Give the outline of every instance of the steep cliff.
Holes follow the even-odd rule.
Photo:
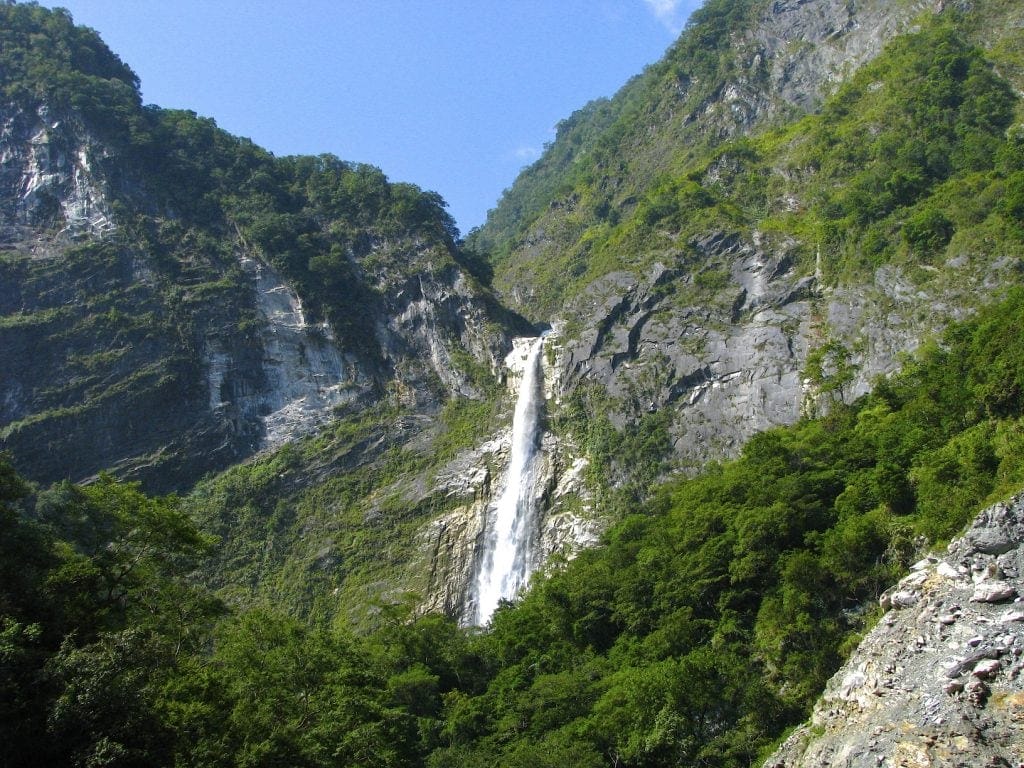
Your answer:
[[[420,533],[416,548],[418,555],[409,565],[410,585],[420,597],[419,612],[437,611],[460,618],[464,624],[473,624],[472,583],[481,566],[485,533],[496,515],[496,505],[509,481],[511,429],[503,429],[499,434],[471,449],[462,452],[438,470],[431,483],[431,493],[443,496],[452,508],[432,520]],[[526,491],[534,511],[527,534],[535,541],[527,570],[539,573],[553,564],[567,562],[583,548],[595,545],[609,520],[595,510],[593,497],[582,476],[587,460],[579,457],[579,448],[542,428],[535,469],[530,475],[531,485]],[[509,395],[515,397],[524,361],[522,350],[531,339],[515,339],[503,372]],[[556,369],[544,356],[542,390],[549,392]],[[554,345],[557,339],[549,336],[545,344]]]
[[[813,766],[861,766],[896,765],[918,768],[933,766],[1015,766],[1024,762],[1024,659],[1024,497],[1018,496],[982,511],[962,538],[953,541],[946,552],[930,555],[913,566],[912,573],[883,595],[882,604],[887,612],[829,683],[808,724],[797,729],[765,764],[766,768]]]
[[[31,6],[4,6],[4,100],[0,106],[0,271],[0,327],[3,355],[0,377],[0,439],[23,471],[34,480],[84,479],[106,468],[141,480],[152,490],[186,489],[204,474],[300,436],[332,419],[337,409],[359,410],[388,397],[430,411],[450,396],[481,397],[480,375],[495,368],[509,345],[503,326],[517,324],[458,264],[454,227],[438,196],[386,180],[378,170],[327,157],[277,159],[192,114],[141,106],[135,76],[89,31],[74,27],[68,16]]]

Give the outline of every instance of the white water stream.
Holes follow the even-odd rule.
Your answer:
[[[473,589],[475,613],[472,623],[479,626],[487,624],[501,599],[513,599],[528,582],[538,531],[535,518],[534,487],[535,473],[534,468],[539,439],[538,429],[543,403],[541,356],[544,338],[532,340],[523,370],[513,420],[510,458],[504,490],[489,516]]]

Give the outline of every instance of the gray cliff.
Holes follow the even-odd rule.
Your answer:
[[[1018,766],[1024,763],[1024,494],[984,510],[965,534],[950,544],[947,551],[926,557],[880,600],[887,612],[828,684],[808,723],[797,729],[765,764],[765,768],[901,766],[905,768],[930,768],[934,766]]]
[[[342,410],[357,411],[390,396],[406,406],[430,410],[450,395],[478,397],[466,364],[495,371],[509,343],[503,328],[507,318],[457,264],[446,246],[415,236],[368,237],[349,257],[352,295],[362,297],[350,310],[363,334],[340,334],[321,318],[311,318],[298,291],[271,264],[275,254],[248,242],[238,228],[222,221],[195,225],[166,207],[147,189],[152,180],[130,155],[119,153],[75,114],[38,106],[34,111],[12,104],[0,107],[0,448],[10,449],[19,468],[37,481],[83,480],[106,468],[141,481],[153,492],[187,488],[201,476],[315,430]]]
[[[566,338],[559,358],[561,395],[587,382],[597,382],[620,402],[615,416],[622,425],[649,411],[671,409],[674,452],[683,466],[696,467],[713,458],[732,455],[757,431],[796,421],[802,414],[823,412],[834,398],[848,401],[868,391],[875,377],[897,370],[901,356],[941,330],[943,323],[969,312],[979,299],[998,293],[998,285],[1016,281],[1017,261],[999,261],[979,266],[977,260],[948,265],[943,279],[915,285],[896,267],[879,267],[868,284],[832,287],[796,267],[793,241],[776,241],[755,231],[750,237],[718,231],[693,240],[694,256],[669,266],[659,262],[644,276],[619,271],[602,277],[568,308],[568,314],[586,318],[586,325],[575,338]],[[804,372],[809,351],[827,342],[839,343],[850,353],[851,379],[835,392],[821,393]],[[710,299],[704,293],[698,301],[689,290],[702,271],[718,270],[729,277]]]

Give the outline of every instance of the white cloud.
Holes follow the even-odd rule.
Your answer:
[[[685,3],[680,0],[643,0],[649,9],[662,24],[674,35],[678,35],[682,30],[685,19],[680,17],[688,14],[690,3]]]
[[[540,156],[541,152],[538,148],[530,146],[519,146],[514,153],[516,158],[522,161],[532,161],[536,159]]]

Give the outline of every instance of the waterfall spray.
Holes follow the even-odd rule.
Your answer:
[[[541,356],[544,340],[541,336],[531,343],[519,388],[513,421],[511,450],[504,491],[493,507],[487,523],[477,565],[476,578],[473,586],[474,608],[471,624],[484,625],[489,621],[500,600],[514,598],[528,581],[538,532],[534,499],[535,460],[538,447],[538,427],[543,404]]]

